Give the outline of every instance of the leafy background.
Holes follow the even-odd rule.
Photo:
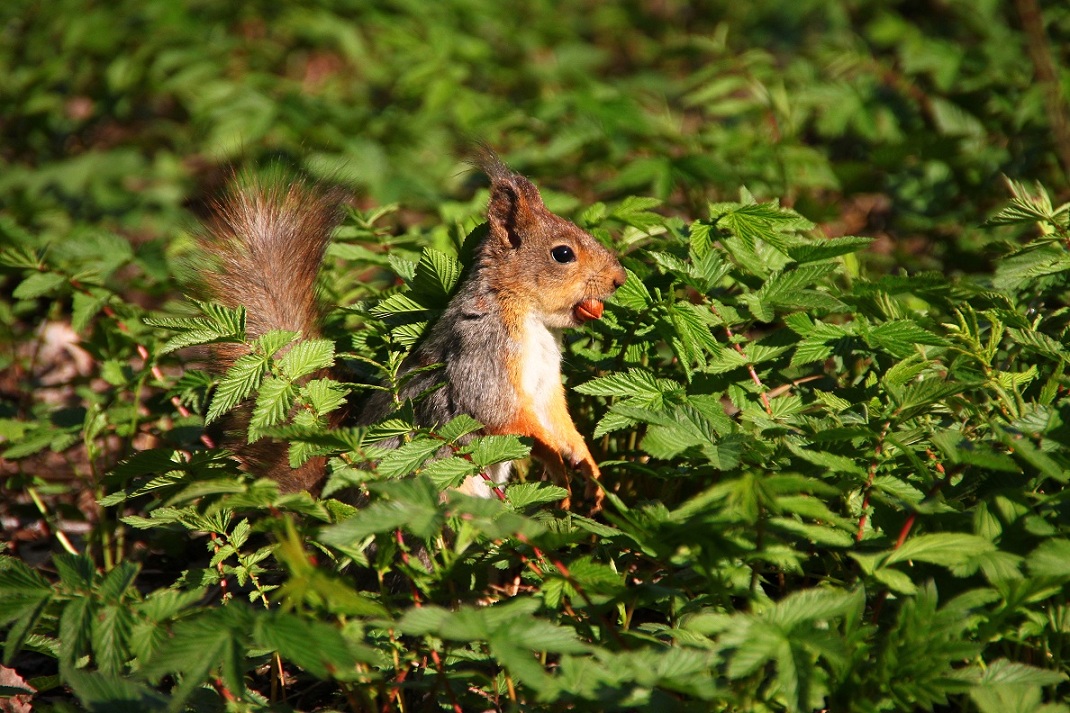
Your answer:
[[[261,2],[10,0],[0,10],[0,362],[1,516],[7,555],[0,565],[0,620],[6,632],[0,694],[37,710],[894,710],[1065,711],[1070,631],[1066,372],[1068,224],[1070,10],[1058,2],[606,2]],[[527,453],[517,438],[462,440],[476,425],[462,419],[430,432],[411,428],[403,412],[372,429],[328,429],[329,415],[356,384],[299,378],[337,360],[396,389],[396,365],[455,285],[465,239],[479,221],[487,194],[460,158],[473,140],[486,140],[543,187],[548,203],[618,250],[631,274],[600,322],[567,339],[566,375],[575,418],[604,466],[608,503],[602,514],[564,513],[534,466],[492,501],[471,501],[447,490],[478,467]],[[278,167],[347,186],[356,197],[323,276],[329,337],[273,356],[296,336],[277,332],[252,345],[255,356],[215,387],[189,346],[215,339],[244,342],[243,315],[181,298],[191,226],[234,172]],[[205,424],[244,398],[254,399],[254,429],[291,441],[291,459],[329,455],[332,475],[323,496],[285,495],[245,474],[202,438]],[[401,433],[406,445],[389,453],[376,444]]]

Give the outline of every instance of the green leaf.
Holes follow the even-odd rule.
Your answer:
[[[276,651],[286,660],[291,662],[320,679],[336,676],[347,678],[355,674],[354,667],[356,662],[339,630],[335,627],[319,621],[305,619],[286,612],[275,611],[258,617],[252,635],[260,647]]]
[[[156,682],[166,675],[181,674],[181,682],[171,692],[169,711],[182,711],[187,698],[216,672],[221,673],[222,681],[234,696],[244,695],[244,683],[242,678],[244,654],[253,625],[252,617],[248,611],[233,605],[220,609],[207,610],[174,625],[172,635],[143,666],[141,672],[149,681]]]
[[[94,604],[87,596],[72,599],[63,609],[59,624],[59,639],[61,643],[61,654],[60,659],[61,673],[68,675],[79,658],[87,653],[90,647],[93,618],[96,612]]]
[[[260,389],[249,425],[249,442],[253,442],[263,435],[264,429],[282,422],[286,417],[292,407],[298,391],[294,384],[284,379],[274,378],[264,382]]]
[[[653,302],[651,294],[638,276],[629,270],[625,269],[627,276],[625,283],[616,291],[611,299],[611,303],[633,311],[641,311],[647,309]]]
[[[230,411],[236,405],[251,394],[260,384],[263,377],[268,370],[268,363],[266,357],[256,354],[247,354],[238,358],[228,370],[214,394],[207,414],[205,418],[206,423],[211,423]]]
[[[946,340],[928,331],[911,321],[905,320],[894,320],[877,325],[862,335],[869,344],[875,348],[879,348],[896,357],[905,358],[915,353],[915,344],[942,346],[947,344]]]
[[[92,637],[94,656],[97,664],[102,673],[116,675],[122,673],[126,662],[133,656],[128,648],[134,618],[125,604],[103,606],[98,612],[93,622]]]
[[[789,247],[787,251],[790,256],[799,263],[815,262],[859,251],[873,243],[873,238],[863,237],[840,237],[806,243]]]
[[[119,564],[106,575],[96,591],[98,596],[105,602],[118,604],[134,581],[140,569],[138,565],[126,559]]]
[[[442,490],[451,487],[458,487],[464,479],[479,472],[479,467],[470,461],[456,456],[434,460],[422,469],[422,474],[433,481],[438,488]]]
[[[1061,538],[1046,540],[1033,550],[1026,558],[1026,563],[1031,575],[1038,577],[1049,577],[1063,579],[1070,579],[1070,540]]]
[[[337,382],[330,379],[314,379],[303,385],[300,389],[300,395],[314,410],[316,414],[322,416],[335,410],[345,404],[348,392]]]
[[[426,305],[446,305],[461,275],[462,266],[456,258],[432,248],[424,248],[411,284],[412,296],[418,303]]]
[[[509,435],[481,436],[460,451],[470,455],[474,463],[481,468],[495,464],[519,459],[529,456],[530,448],[522,443],[518,437]]]
[[[1042,669],[1003,659],[997,659],[985,667],[970,694],[982,713],[1003,713],[1010,710],[1019,713],[1065,713],[1066,707],[1057,708],[1041,705],[1041,686],[1056,686],[1066,681],[1066,675],[1059,672]]]
[[[133,680],[127,676],[113,675],[73,669],[63,674],[63,679],[90,713],[151,713],[168,710],[168,698],[153,690],[144,684]]]
[[[298,332],[287,330],[270,330],[257,339],[254,343],[254,351],[262,355],[267,358],[271,357],[283,347],[294,341],[298,336]]]
[[[628,397],[639,398],[646,404],[655,399],[660,400],[663,395],[683,389],[680,384],[670,379],[658,379],[648,370],[633,368],[625,372],[600,377],[574,387],[575,392],[588,395],[611,397]]]
[[[950,567],[961,564],[971,557],[996,550],[994,543],[975,535],[960,533],[933,533],[913,536],[897,549],[892,551],[885,560],[886,564],[916,560]]]
[[[411,296],[406,293],[399,293],[382,300],[368,311],[375,317],[388,317],[400,314],[422,314],[427,312],[429,308],[418,302]]]
[[[69,280],[64,275],[51,272],[35,272],[20,283],[12,292],[12,296],[17,299],[24,300],[35,299],[44,295],[53,293],[61,286],[66,284]]]
[[[470,416],[463,414],[452,419],[448,422],[437,429],[438,435],[451,443],[455,443],[464,437],[481,429],[483,425]]]
[[[556,486],[546,485],[539,483],[517,483],[507,487],[505,492],[507,500],[513,507],[520,509],[534,505],[560,501],[569,494],[564,488]]]
[[[72,328],[77,332],[83,332],[88,326],[93,317],[108,303],[112,296],[109,292],[92,287],[88,292],[75,291],[72,298]]]
[[[67,553],[62,553],[54,557],[53,562],[60,576],[60,582],[67,588],[77,590],[87,590],[91,588],[96,577],[96,571],[94,561],[87,555],[78,556]]]
[[[246,308],[242,306],[231,308],[212,302],[197,302],[197,304],[213,326],[220,335],[243,339],[246,331]]]
[[[14,624],[7,633],[4,644],[4,661],[9,663],[22,646],[52,597],[52,588],[45,580],[19,560],[13,558],[5,557],[0,560],[0,627],[14,621]]]
[[[809,289],[839,267],[833,263],[808,264],[783,272],[775,272],[766,280],[761,289],[745,298],[755,317],[763,321],[771,321],[773,317],[770,307],[801,307],[824,311],[838,311],[846,308],[845,304],[830,295]]]
[[[420,467],[444,446],[440,441],[427,437],[419,437],[390,451],[379,463],[378,472],[385,477],[396,478],[410,474]]]
[[[660,216],[648,210],[662,204],[658,198],[629,196],[611,208],[608,215],[626,224],[642,230],[646,230],[661,223],[665,220]]]
[[[322,339],[311,339],[296,342],[279,362],[279,366],[283,373],[292,381],[334,364],[334,345],[330,340]]]
[[[1046,478],[1051,478],[1057,482],[1066,483],[1070,480],[1070,471],[1065,469],[1049,455],[1038,448],[1025,437],[1017,437],[1004,431],[997,431],[997,435],[1012,453],[1014,457],[1035,469]]]

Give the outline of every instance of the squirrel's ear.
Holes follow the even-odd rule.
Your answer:
[[[538,218],[538,212],[544,209],[543,203],[536,187],[525,178],[516,174],[510,174],[506,176],[492,176],[491,194],[488,209],[488,219],[491,235],[514,248],[520,247],[526,227],[536,224]]]

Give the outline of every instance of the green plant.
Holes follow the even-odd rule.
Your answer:
[[[971,702],[981,710],[1035,709],[1067,684],[1063,648],[1067,567],[1064,364],[1065,309],[1037,309],[1061,298],[1067,286],[1067,209],[1052,207],[1043,192],[1014,185],[1015,199],[991,224],[1041,223],[1041,235],[1016,248],[991,278],[950,282],[926,275],[867,277],[854,257],[867,238],[811,238],[812,224],[793,211],[752,199],[709,205],[707,217],[689,224],[651,212],[657,202],[640,198],[588,208],[579,220],[622,252],[630,274],[600,322],[567,344],[577,420],[594,434],[607,475],[608,508],[597,520],[553,509],[563,491],[539,482],[531,471],[490,500],[474,500],[447,490],[481,467],[527,453],[516,438],[486,437],[456,445],[479,424],[462,418],[430,431],[414,428],[401,410],[375,427],[330,429],[323,418],[353,385],[324,379],[296,387],[294,380],[337,359],[360,360],[390,377],[461,269],[455,258],[427,247],[417,261],[391,261],[406,288],[387,287],[333,321],[337,340],[299,341],[280,359],[276,354],[295,334],[265,334],[210,393],[203,377],[162,378],[178,348],[219,339],[244,341],[243,313],[202,305],[200,317],[149,318],[167,340],[141,330],[150,357],[130,378],[169,388],[173,400],[153,399],[162,411],[183,403],[212,419],[246,398],[255,399],[250,435],[289,438],[291,462],[326,453],[332,472],[324,497],[279,494],[275,484],[244,475],[214,449],[162,445],[132,454],[101,481],[103,507],[114,533],[136,531],[148,549],[98,570],[87,556],[60,556],[54,582],[8,557],[0,574],[0,612],[9,624],[6,656],[25,648],[57,658],[59,677],[89,709],[112,710],[123,701],[139,710],[227,705],[253,710],[286,700],[295,708],[413,706],[613,709],[706,706],[753,710],[903,710]],[[137,572],[176,537],[207,546],[171,581]],[[86,442],[125,432],[128,406],[93,409]],[[347,241],[339,248],[381,269],[374,219],[356,214],[348,231],[371,241],[366,251]],[[49,444],[28,433],[8,448],[23,456]],[[406,441],[394,451],[375,444],[397,434]],[[24,268],[31,285],[43,274],[36,263]],[[358,491],[359,509],[334,496]],[[108,317],[97,328],[124,334]],[[157,420],[161,440],[178,435]]]

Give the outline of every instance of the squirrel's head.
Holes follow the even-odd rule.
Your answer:
[[[538,190],[528,179],[510,171],[491,150],[485,148],[478,157],[478,164],[491,180],[491,195],[488,208],[488,234],[480,249],[480,260],[493,287],[502,297],[532,311],[547,327],[560,329],[577,326],[588,320],[601,318],[604,302],[626,279],[626,273],[613,253],[576,225],[552,213],[545,207]]]

